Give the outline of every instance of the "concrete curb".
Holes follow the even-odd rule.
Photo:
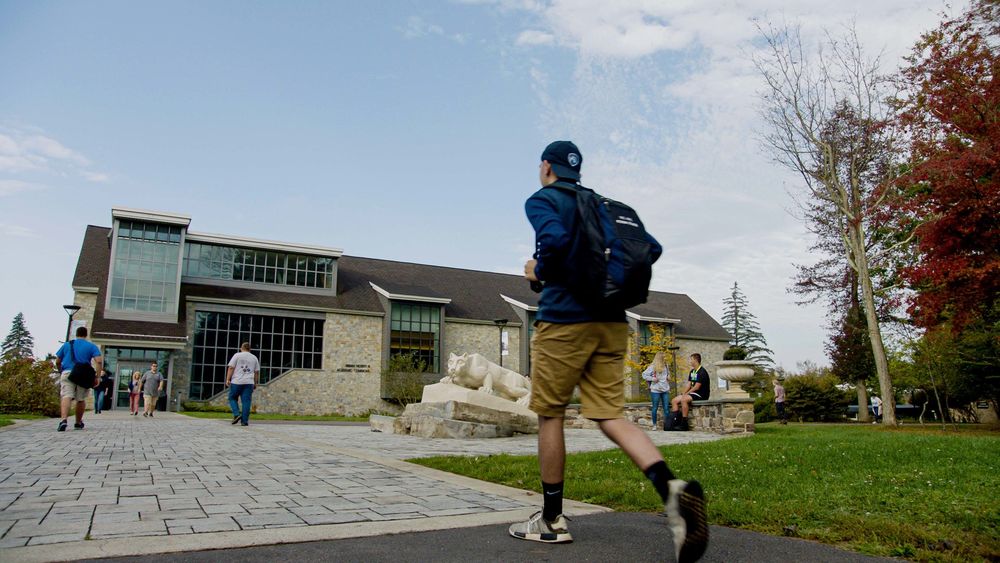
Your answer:
[[[359,522],[286,528],[275,528],[245,531],[203,533],[187,535],[93,540],[5,549],[2,556],[5,562],[34,562],[69,561],[85,559],[130,556],[237,548],[388,535],[411,532],[428,531],[509,523],[527,518],[538,509],[532,508],[500,512],[377,522]]]

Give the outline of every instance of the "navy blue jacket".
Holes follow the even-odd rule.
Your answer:
[[[560,323],[572,323],[596,321],[607,322],[625,322],[625,312],[621,309],[603,309],[593,304],[583,303],[572,294],[566,284],[564,264],[572,242],[572,232],[576,219],[576,198],[568,192],[552,187],[544,187],[528,198],[525,204],[527,217],[535,231],[535,250],[534,257],[537,261],[535,276],[545,284],[539,302],[536,319],[543,322]],[[659,244],[650,236],[656,255],[662,252]]]

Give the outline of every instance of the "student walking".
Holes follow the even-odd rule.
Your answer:
[[[233,415],[232,424],[241,423],[242,426],[247,426],[251,409],[252,395],[255,387],[259,382],[260,363],[257,357],[250,352],[250,342],[244,342],[241,346],[240,351],[233,356],[228,364],[226,375],[225,385],[229,388],[229,403]]]
[[[872,424],[877,424],[881,422],[882,416],[882,408],[883,402],[878,395],[873,395],[871,401],[872,407],[872,413],[874,417]]]
[[[150,370],[144,373],[140,379],[140,385],[143,395],[144,417],[153,417],[155,412],[156,405],[160,391],[165,387],[165,380],[158,370],[158,363],[154,360],[150,366]]]
[[[703,492],[696,481],[687,482],[676,478],[647,434],[623,417],[624,399],[623,374],[628,332],[624,308],[611,307],[580,297],[574,278],[566,272],[577,226],[577,196],[590,197],[579,183],[582,155],[573,142],[555,141],[543,151],[538,173],[542,188],[529,198],[524,207],[535,233],[536,253],[524,266],[525,277],[535,289],[541,288],[533,343],[531,410],[539,415],[538,453],[543,493],[543,509],[524,522],[509,526],[509,535],[520,539],[549,543],[573,541],[562,509],[565,453],[563,426],[565,410],[578,384],[581,392],[582,416],[595,421],[603,433],[618,445],[651,482],[664,504],[679,561],[697,561],[705,551],[708,539]],[[663,249],[647,234],[651,261],[657,259]]]
[[[129,393],[130,414],[137,417],[139,410],[139,405],[141,386],[140,384],[141,374],[137,369],[133,373],[128,385]]]
[[[60,383],[61,413],[61,420],[57,427],[57,431],[65,431],[68,425],[67,421],[71,404],[75,401],[75,429],[84,429],[83,417],[88,388],[76,384],[69,380],[69,376],[77,363],[92,364],[94,371],[94,386],[99,385],[99,378],[97,374],[103,370],[103,358],[98,347],[87,340],[88,332],[86,327],[79,327],[76,332],[76,339],[63,344],[57,352],[55,363],[56,369],[61,372]]]
[[[100,383],[93,389],[94,397],[94,404],[95,414],[101,414],[103,411],[106,398],[113,388],[114,384],[114,378],[108,370],[102,370],[101,372]]]
[[[775,379],[774,386],[774,396],[776,411],[780,421],[780,424],[785,425],[787,424],[787,417],[785,409],[785,390],[782,384],[783,379],[779,377]]]
[[[669,398],[669,378],[670,374],[665,365],[663,352],[657,352],[654,356],[652,364],[643,372],[642,377],[645,381],[649,382],[652,406],[651,417],[652,425],[654,430],[658,430],[657,419],[657,409],[662,410],[665,416],[669,416],[667,405]]]

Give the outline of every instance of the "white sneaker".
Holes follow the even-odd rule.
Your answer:
[[[668,526],[673,534],[676,558],[679,563],[693,563],[702,557],[708,545],[709,533],[706,519],[704,494],[700,484],[696,481],[687,482],[679,479],[669,481],[669,497],[663,508],[668,520]]]
[[[572,537],[568,531],[567,520],[561,513],[553,522],[546,521],[542,516],[542,511],[534,513],[526,522],[512,524],[509,528],[510,535],[516,538],[521,539],[546,543],[564,543],[572,541]]]

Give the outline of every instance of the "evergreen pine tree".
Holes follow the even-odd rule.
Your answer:
[[[25,325],[23,313],[19,312],[13,319],[11,330],[2,343],[2,360],[33,358],[33,338]]]
[[[766,340],[761,332],[755,316],[750,310],[747,298],[738,287],[738,283],[734,282],[731,295],[723,300],[724,310],[722,321],[723,327],[733,336],[732,345],[744,349],[747,353],[747,360],[751,361],[761,368],[766,369],[773,367],[772,351],[767,346]]]

